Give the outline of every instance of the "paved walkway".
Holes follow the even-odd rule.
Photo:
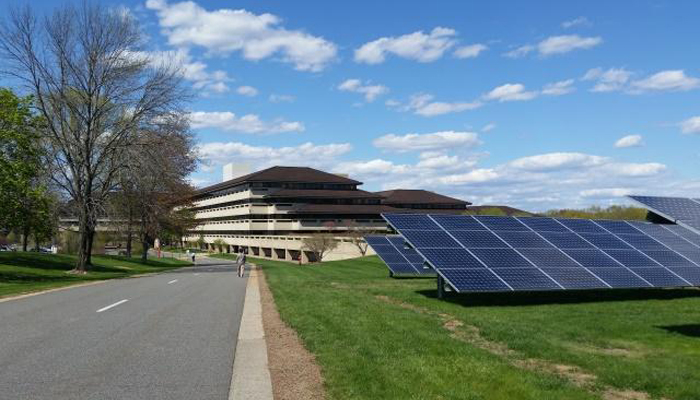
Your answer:
[[[259,271],[257,266],[250,265],[250,274],[247,285],[243,312],[236,349],[236,357],[234,361],[231,388],[229,395],[229,400],[273,400],[271,379],[268,366],[267,349],[262,320],[262,308],[258,280]]]

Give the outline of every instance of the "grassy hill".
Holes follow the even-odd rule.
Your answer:
[[[329,396],[335,399],[522,399],[700,399],[700,291],[695,289],[599,291],[533,294],[523,293],[453,295],[443,302],[435,298],[435,279],[390,279],[383,263],[375,257],[298,267],[287,263],[250,259],[262,265],[282,318],[295,329],[321,365]]]
[[[92,256],[94,266],[87,274],[79,275],[66,273],[74,267],[76,260],[76,256],[15,252],[1,252],[0,257],[0,297],[100,280],[128,277],[132,275],[162,271],[192,264],[187,262],[170,259],[150,260],[145,263],[136,258],[130,259],[124,257],[110,256]]]

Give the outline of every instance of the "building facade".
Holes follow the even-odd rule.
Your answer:
[[[272,167],[264,170],[231,179],[199,190],[193,200],[195,217],[200,224],[184,239],[190,243],[203,241],[207,247],[213,248],[215,242],[225,243],[224,252],[235,252],[244,251],[253,256],[280,260],[306,263],[315,260],[314,253],[304,246],[304,239],[316,235],[332,235],[339,244],[336,248],[324,256],[324,260],[336,260],[357,257],[362,254],[356,244],[358,234],[384,232],[388,230],[386,223],[381,217],[381,213],[398,212],[431,212],[462,213],[470,203],[431,192],[419,190],[397,190],[374,193],[357,188],[363,183],[347,177],[304,167]]]

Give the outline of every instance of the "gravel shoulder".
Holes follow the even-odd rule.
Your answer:
[[[314,357],[304,346],[294,330],[282,321],[275,305],[273,296],[267,284],[263,270],[259,277],[259,282],[261,295],[263,322],[267,344],[269,370],[271,374],[274,398],[278,400],[293,400],[322,399],[326,398],[321,370]]]

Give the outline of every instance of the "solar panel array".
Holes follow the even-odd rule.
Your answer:
[[[384,214],[383,218],[409,242],[457,292],[486,291],[512,291],[657,287],[679,287],[700,285],[700,236],[677,225],[669,226],[621,221],[524,217]]]
[[[394,275],[435,275],[435,271],[426,267],[424,258],[413,249],[407,246],[403,237],[399,235],[394,235],[382,236],[375,235],[371,236],[366,236],[365,240],[385,263]]]
[[[681,225],[694,229],[698,233],[700,233],[700,199],[673,197],[639,196],[628,196],[646,208],[653,212]]]

